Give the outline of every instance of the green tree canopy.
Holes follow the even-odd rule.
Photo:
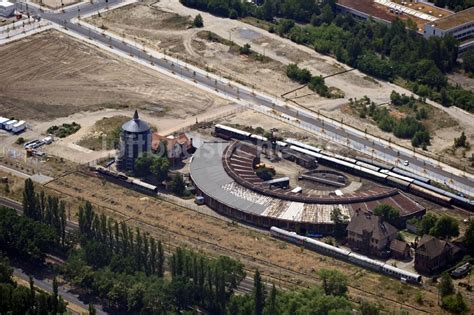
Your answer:
[[[459,234],[459,225],[457,221],[453,218],[448,216],[441,216],[437,221],[433,228],[431,228],[430,233],[432,235],[436,237],[449,239],[449,238],[458,236]]]
[[[374,215],[379,216],[383,216],[388,222],[392,224],[396,224],[400,216],[399,214],[399,210],[389,205],[385,204],[378,204],[373,210]]]
[[[202,28],[204,25],[203,19],[201,15],[199,14],[197,15],[196,15],[193,21],[193,26],[197,28]]]
[[[341,296],[345,296],[347,289],[347,279],[345,275],[340,272],[336,270],[320,269],[319,275],[322,280],[323,284],[322,286],[324,291],[326,295]]]
[[[173,179],[172,184],[171,183],[172,190],[176,195],[180,196],[184,195],[186,189],[182,174],[177,172]]]
[[[464,243],[466,248],[472,256],[473,254],[474,256],[474,220],[470,220],[468,227],[465,232],[464,237]]]
[[[453,294],[455,291],[453,283],[451,278],[448,273],[445,272],[441,277],[440,282],[438,286],[439,294],[440,292],[441,297],[447,296]]]

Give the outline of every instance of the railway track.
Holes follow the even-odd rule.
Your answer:
[[[242,261],[248,266],[252,266],[254,269],[247,267],[246,271],[248,275],[253,274],[255,269],[263,271],[268,270],[262,276],[266,283],[276,283],[281,288],[291,288],[293,287],[306,288],[314,284],[320,284],[322,279],[312,274],[293,270],[247,254],[222,246],[218,244],[197,238],[194,238],[178,232],[170,230],[163,226],[147,222],[138,218],[131,217],[124,212],[101,204],[93,203],[93,205],[111,212],[123,218],[123,221],[135,221],[135,224],[144,227],[142,230],[151,234],[160,235],[162,240],[170,239],[173,234],[173,241],[178,241],[181,246],[196,248],[200,250],[206,247],[217,255],[227,255]],[[383,297],[370,291],[348,284],[348,288],[357,293],[379,300],[381,299],[401,307],[421,313],[429,314],[429,312],[418,307],[395,300],[387,297]],[[21,203],[0,196],[0,204],[13,208],[22,215],[22,207]],[[212,218],[222,220],[220,218],[199,212],[168,200],[157,198],[160,202],[184,209],[190,211],[197,212],[201,215],[205,215]],[[44,185],[44,186],[60,194],[66,195],[72,198],[77,197],[47,185],[50,183]],[[67,228],[74,229],[78,229],[78,223],[68,220]],[[237,291],[243,293],[249,292],[249,283],[244,283],[243,287]],[[78,173],[87,176],[92,175],[82,171],[75,171],[66,175]],[[174,244],[173,246],[169,240],[168,245],[169,251],[173,248],[180,247]],[[358,300],[352,299],[353,302],[359,303]]]
[[[96,206],[107,210],[123,218],[128,221],[135,221],[136,224],[141,226],[143,231],[147,231],[151,234],[157,234],[161,235],[163,240],[170,239],[173,234],[173,240],[179,242],[184,246],[194,248],[201,250],[205,246],[217,255],[227,255],[242,261],[256,269],[270,271],[262,275],[264,279],[271,283],[280,283],[279,287],[288,288],[295,287],[306,288],[313,284],[321,284],[321,279],[313,274],[296,271],[238,251],[204,240],[191,237],[179,232],[169,230],[164,226],[147,222],[138,218],[132,217],[121,211],[101,204],[93,204]],[[370,297],[376,300],[383,300],[403,308],[426,314],[431,313],[423,309],[386,297],[382,297],[376,293],[348,284],[348,288],[356,293]],[[223,220],[217,217],[202,213],[198,211],[164,199],[157,198],[160,202],[191,211],[216,219]],[[49,187],[48,188],[62,194],[75,198],[75,196],[61,191],[55,188]],[[86,172],[78,171],[76,172],[86,176],[92,176]],[[168,247],[179,247],[175,245],[171,246],[169,241]],[[253,272],[249,267],[246,272]],[[352,299],[353,302],[359,303],[359,301]],[[187,241],[178,241],[178,239],[183,239]],[[274,275],[282,275],[278,277]]]
[[[247,268],[243,268],[246,272],[246,277],[244,278],[236,289],[236,292],[244,294],[252,292],[253,288],[253,277],[254,271]],[[22,204],[16,201],[0,196],[0,205],[10,208],[14,209],[19,215],[23,215],[23,208]],[[165,251],[165,256],[170,257],[179,246],[168,244],[168,248]],[[67,223],[69,227],[71,232],[79,229],[78,223],[71,221],[69,219]],[[64,260],[52,255],[46,254],[47,258],[59,264],[64,264]],[[273,281],[266,281],[265,284],[270,288]],[[126,222],[134,219],[130,218],[121,222]],[[269,278],[268,276],[264,276],[261,278]],[[170,249],[173,248],[174,250]]]

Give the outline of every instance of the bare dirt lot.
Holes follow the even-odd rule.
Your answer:
[[[210,39],[205,35],[206,31],[217,32],[214,28],[205,26],[205,30],[190,28],[192,17],[188,15],[180,15],[162,10],[146,2],[134,4],[105,13],[98,16],[91,17],[88,21],[100,27],[121,35],[125,33],[127,37],[137,38],[141,42],[145,42],[147,46],[167,53],[205,69],[216,72],[223,76],[251,87],[254,87],[267,93],[278,96],[286,91],[299,87],[297,83],[291,81],[285,74],[286,65],[278,61],[267,58],[263,61],[259,61],[244,55],[240,55],[238,50],[230,47],[222,41],[233,41],[233,34],[219,34],[221,41]],[[311,102],[319,102],[322,98],[307,89],[306,94],[312,94],[304,101]]]
[[[474,90],[474,75],[468,76],[469,75],[463,72],[456,72],[454,73],[449,75],[448,78],[450,82],[451,83],[455,85],[458,84],[464,88],[465,89],[469,90]]]
[[[4,116],[15,116],[23,119],[44,120],[67,116],[77,112],[107,108],[131,109],[136,108],[160,108],[168,117],[185,118],[208,111],[212,111],[228,102],[185,84],[171,79],[139,65],[116,57],[73,39],[56,31],[47,31],[4,46],[0,47],[0,75],[2,82],[0,89],[1,107],[0,114]]]

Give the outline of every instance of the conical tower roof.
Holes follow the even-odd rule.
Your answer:
[[[140,119],[137,110],[135,110],[135,112],[133,116],[133,119],[127,122],[122,125],[122,130],[127,132],[134,133],[140,133],[145,132],[150,130],[150,128],[148,124]]]

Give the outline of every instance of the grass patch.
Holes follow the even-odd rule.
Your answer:
[[[239,19],[243,22],[251,25],[265,30],[268,31],[273,28],[275,28],[276,25],[270,22],[264,20],[260,20],[254,17],[245,17],[241,19]]]
[[[124,116],[114,116],[103,118],[96,122],[90,134],[80,140],[78,144],[89,149],[97,151],[100,150],[109,150],[113,149],[117,147],[119,143],[120,134],[123,123],[127,122],[131,118]]]
[[[48,128],[47,133],[55,136],[60,138],[64,138],[68,136],[77,132],[81,127],[80,125],[75,122],[70,123],[72,124],[65,123],[60,126],[54,125]]]
[[[190,26],[192,25],[192,21],[188,16],[184,16],[177,14],[173,13],[165,18],[164,18],[162,22],[166,27],[168,29],[178,30],[182,30],[186,29]],[[161,10],[157,10],[153,12],[158,15],[160,15],[171,14],[169,13]]]
[[[374,84],[377,84],[375,85],[381,86],[379,82],[375,79],[371,77],[367,76],[364,76],[363,79]]]
[[[235,45],[237,46],[234,42],[226,39],[212,32],[208,31],[201,31],[196,34],[198,38],[199,38],[212,42],[216,42],[227,46],[231,46]]]
[[[202,31],[197,33],[197,37],[208,41],[213,42],[219,43],[229,47],[229,52],[235,55],[245,55],[251,60],[260,62],[265,63],[272,61],[272,59],[268,57],[258,53],[252,50],[250,46],[246,47],[239,46],[234,42],[226,39],[212,32],[208,31]]]

